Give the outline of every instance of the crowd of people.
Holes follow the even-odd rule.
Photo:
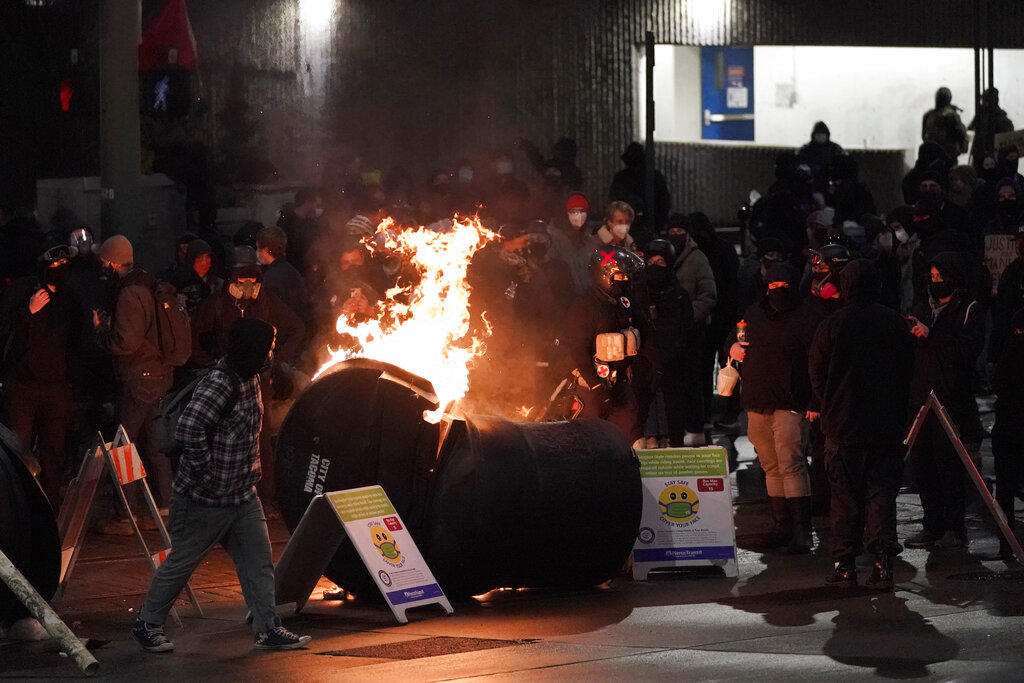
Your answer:
[[[600,417],[615,423],[633,443],[646,448],[705,445],[713,431],[736,432],[742,411],[766,481],[771,523],[764,545],[805,554],[814,548],[812,493],[832,512],[836,584],[856,583],[855,557],[866,549],[876,556],[871,585],[889,587],[896,553],[895,499],[904,477],[902,442],[911,418],[933,391],[953,419],[963,444],[977,457],[984,436],[976,395],[990,386],[998,397],[991,436],[996,463],[996,495],[1011,522],[1024,451],[1024,181],[1017,171],[1019,149],[994,142],[1013,126],[990,90],[971,126],[964,126],[944,87],[924,119],[918,159],[901,183],[906,206],[878,207],[855,162],[819,121],[807,145],[776,157],[774,185],[743,215],[754,256],[744,260],[701,211],[673,212],[669,186],[656,170],[653,207],[645,201],[646,160],[642,144],[630,143],[603,202],[584,194],[575,141],[563,137],[546,155],[525,139],[495,154],[484,169],[467,160],[431,171],[423,184],[399,166],[385,172],[354,156],[330,167],[320,187],[300,189],[272,227],[249,222],[227,236],[208,225],[180,237],[170,266],[155,275],[136,265],[131,241],[117,234],[96,245],[90,227],[71,223],[45,236],[26,214],[0,215],[0,353],[5,418],[24,444],[24,460],[58,508],[78,450],[98,431],[120,423],[139,446],[159,506],[168,507],[197,478],[195,456],[163,457],[156,445],[161,399],[214,369],[241,363],[262,394],[258,414],[249,406],[236,417],[258,442],[256,463],[245,460],[241,492],[256,486],[269,516],[276,514],[272,433],[285,405],[323,362],[325,349],[353,343],[337,331],[336,319],[366,320],[386,294],[418,277],[400,255],[369,247],[383,217],[423,230],[449,231],[454,214],[475,214],[500,237],[475,254],[469,270],[472,324],[491,327],[486,354],[474,368],[467,402],[505,412],[526,405],[532,418]],[[928,418],[909,460],[924,510],[924,528],[903,546],[964,549],[967,495],[961,463],[937,421]],[[272,328],[273,354],[239,349],[239,321],[262,321]],[[994,236],[1016,241],[1016,257],[997,274],[985,258]],[[743,381],[730,396],[715,397],[716,367],[738,366]],[[132,533],[121,512],[110,510],[98,523],[105,533]],[[246,396],[222,378],[215,409]],[[968,128],[976,132],[968,166],[956,163],[968,149]],[[251,498],[233,491],[232,504],[251,512]]]

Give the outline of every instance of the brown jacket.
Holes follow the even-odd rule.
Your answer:
[[[159,350],[155,320],[156,312],[153,288],[156,282],[152,275],[139,268],[134,268],[119,283],[115,310],[111,325],[100,328],[98,337],[100,344],[114,356],[116,373],[121,388],[142,400],[149,401],[156,400],[170,388],[173,380],[173,367],[162,362]]]

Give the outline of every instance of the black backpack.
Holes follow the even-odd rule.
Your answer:
[[[222,421],[232,412],[237,402],[241,389],[241,381],[235,373],[223,367],[218,366],[196,376],[177,390],[161,398],[154,420],[154,438],[157,451],[166,456],[177,456],[181,454],[182,448],[175,435],[179,420],[191,400],[198,385],[215,369],[219,369],[230,377],[232,384],[232,390],[228,400],[218,416],[217,422]]]

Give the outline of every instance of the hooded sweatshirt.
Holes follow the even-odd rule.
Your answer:
[[[847,446],[877,444],[881,446],[896,446],[905,435],[906,413],[913,362],[912,338],[902,317],[895,311],[879,303],[880,282],[876,265],[863,258],[849,263],[839,276],[847,305],[818,325],[809,355],[809,369],[812,386],[821,411],[821,425],[829,451]]]

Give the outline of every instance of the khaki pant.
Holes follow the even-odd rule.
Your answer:
[[[810,479],[803,447],[802,429],[803,415],[792,411],[778,410],[765,413],[748,412],[748,437],[755,449],[761,466],[765,473],[767,493],[771,497],[799,498],[810,495]]]

